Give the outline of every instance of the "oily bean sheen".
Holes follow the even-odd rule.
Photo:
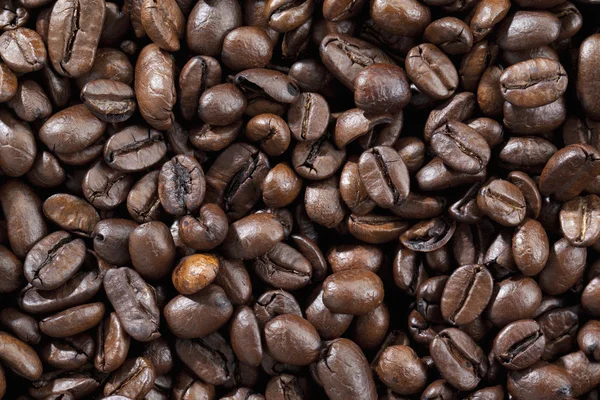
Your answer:
[[[449,328],[440,332],[431,343],[430,348],[431,356],[438,367],[443,377],[453,386],[460,390],[471,390],[475,388],[486,373],[488,369],[488,362],[487,358],[480,347],[465,333],[455,328]]]
[[[175,215],[183,215],[196,212],[199,208],[204,198],[206,184],[204,174],[202,168],[196,159],[185,155],[180,155],[163,164],[158,179],[158,194],[162,207],[169,213]]]
[[[127,172],[137,172],[148,168],[159,162],[162,157],[166,155],[167,147],[165,141],[161,132],[155,130],[141,125],[136,125],[125,129],[111,136],[104,146],[104,157],[106,164],[115,169]]]
[[[0,191],[0,398],[19,400],[299,400],[303,399],[360,400],[502,400],[597,400],[600,383],[600,45],[596,0],[85,0],[0,0]]]
[[[377,146],[363,153],[360,158],[358,167],[360,178],[363,183],[366,190],[369,195],[377,205],[386,208],[402,204],[407,199],[410,189],[410,182],[409,173],[404,162],[398,152],[391,147]]]
[[[365,315],[381,304],[383,300],[383,284],[381,280],[377,275],[370,271],[369,270],[351,270],[341,271],[331,275],[323,282],[323,302],[327,308],[333,312],[338,313],[358,315]]]
[[[538,323],[533,320],[519,320],[508,325],[502,329],[494,339],[493,351],[498,361],[506,368],[512,370],[517,370],[526,368],[534,364],[538,361],[542,354],[546,343],[546,339]]]
[[[138,273],[131,269],[127,268],[121,268],[117,269],[112,269],[107,272],[104,279],[104,287],[108,298],[120,319],[124,329],[130,336],[136,340],[145,342],[157,339],[161,335],[158,330],[159,320],[159,310],[156,301],[154,289],[145,282]]]
[[[553,102],[563,95],[566,90],[568,81],[567,73],[558,61],[542,58],[537,58],[520,62],[511,66],[504,71],[500,78],[500,82],[502,94],[505,100],[515,105],[522,107],[539,107]]]
[[[48,27],[48,51],[50,60],[55,70],[62,75],[77,78],[90,70],[93,64],[105,17],[105,3],[100,0],[83,1],[79,0],[60,0],[53,6]]]
[[[491,275],[487,269],[482,265],[467,265],[457,268],[448,279],[445,285],[440,306],[442,315],[446,320],[455,325],[466,325],[473,321],[483,312],[491,297],[493,289],[493,280]]]
[[[456,121],[450,121],[432,133],[430,145],[433,151],[451,168],[457,171],[472,174],[476,174],[485,168],[489,161],[490,157],[490,150],[488,145],[484,138],[474,129],[463,123]]]
[[[34,286],[43,290],[49,290],[58,288],[74,275],[82,264],[84,260],[86,249],[84,241],[73,236],[67,232],[63,231],[57,231],[47,236],[34,245],[27,255],[24,264],[24,274],[26,279]]]
[[[109,123],[117,123],[126,121],[133,115],[137,107],[134,90],[127,84],[117,81],[103,79],[99,79],[88,82],[83,88],[81,92],[81,99],[93,114],[98,118]]]

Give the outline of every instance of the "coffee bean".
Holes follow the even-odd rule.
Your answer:
[[[47,55],[46,48],[42,39],[39,34],[32,30],[24,27],[20,27],[13,30],[9,30],[3,33],[0,37],[0,57],[5,64],[14,72],[19,73],[24,73],[41,70],[47,62]]]
[[[48,336],[58,338],[63,338],[81,333],[96,326],[103,318],[105,310],[103,303],[91,303],[70,308],[42,319],[39,324],[41,332]]]
[[[444,318],[451,323],[457,325],[465,325],[473,321],[483,312],[491,297],[493,289],[493,280],[491,275],[487,269],[482,265],[466,265],[456,269],[448,279],[445,286],[440,305],[442,314]]]
[[[81,99],[88,108],[95,116],[103,121],[110,123],[117,123],[126,121],[133,115],[137,107],[135,100],[135,92],[130,86],[118,81],[99,79],[88,82],[83,88],[81,92]]]
[[[290,130],[286,122],[280,117],[274,114],[259,114],[250,120],[246,126],[245,135],[252,141],[258,143],[261,149],[271,156],[278,156],[284,153],[289,147],[291,139]]]
[[[422,44],[411,49],[407,55],[406,66],[406,70],[409,78],[423,93],[432,98],[438,100],[450,98],[458,86],[459,81],[457,72],[454,66],[444,53],[433,44]]]
[[[77,78],[90,70],[94,62],[96,51],[100,38],[105,16],[105,4],[98,0],[94,0],[82,8],[78,0],[61,0],[53,6],[48,27],[48,55],[55,70],[62,75]],[[85,31],[79,30],[81,26],[86,27]]]
[[[381,355],[376,368],[376,372],[378,376],[386,386],[395,392],[404,395],[409,395],[422,392],[426,385],[427,379],[427,370],[424,362],[419,358],[414,350],[407,346],[398,345],[387,347]],[[408,381],[408,385],[398,383]]]
[[[153,365],[144,357],[128,360],[117,370],[112,374],[111,378],[104,387],[103,393],[105,396],[116,395],[121,395],[125,397],[137,398],[143,396],[150,391],[155,379],[156,375]]]
[[[476,387],[487,371],[488,367],[487,358],[479,346],[465,333],[455,328],[449,328],[440,332],[431,343],[430,350],[431,356],[438,367],[443,377],[453,386],[460,390],[471,390]]]
[[[196,212],[199,208],[204,198],[206,185],[204,174],[202,168],[196,159],[185,155],[179,155],[164,163],[158,178],[158,194],[162,207],[169,213],[175,215],[183,215]]]
[[[371,16],[376,24],[384,30],[397,35],[408,36],[419,36],[431,20],[430,9],[426,6],[417,1],[409,0],[379,0],[371,3],[370,10]]]
[[[130,337],[125,331],[121,322],[114,311],[99,324],[97,332],[97,349],[94,361],[94,367],[100,371],[108,373],[113,371],[120,367],[125,361],[130,345]]]
[[[183,35],[185,27],[185,18],[176,1],[172,0],[161,2],[154,0],[143,0],[141,6],[140,12],[141,22],[144,30],[151,40],[164,50],[171,51],[177,51],[180,47],[179,40]]]
[[[533,276],[538,274],[546,265],[549,255],[549,244],[548,237],[542,226],[537,220],[527,219],[515,231],[512,241],[512,252],[516,265],[523,274],[527,276]]]
[[[331,275],[323,282],[323,303],[332,312],[337,313],[359,315],[365,315],[380,305],[383,300],[383,285],[380,278],[372,272],[365,270],[356,269],[341,271]],[[363,289],[357,290],[358,286]]]
[[[494,353],[498,361],[507,368],[513,370],[517,370],[527,368],[536,363],[542,355],[546,342],[546,340],[538,324],[533,320],[519,320],[508,325],[501,330],[494,340]]]
[[[408,170],[399,154],[393,149],[389,147],[379,146],[363,153],[360,158],[358,167],[361,180],[365,186],[365,190],[377,205],[387,208],[399,205],[405,201],[409,194],[410,186]]]
[[[431,147],[434,153],[441,158],[444,163],[456,171],[471,174],[476,174],[483,170],[488,164],[490,157],[490,151],[486,141],[476,130],[471,128],[467,125],[456,121],[450,121],[433,132],[431,138]]]
[[[152,221],[138,226],[133,230],[129,236],[128,243],[128,250],[131,258],[131,262],[135,270],[148,280],[158,280],[168,275],[171,271],[175,262],[176,252],[176,247],[168,227],[163,223],[159,221]],[[147,251],[150,247],[155,251],[151,253]]]

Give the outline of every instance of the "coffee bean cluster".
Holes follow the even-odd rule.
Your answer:
[[[15,400],[414,400],[598,400],[600,395],[600,235],[600,4],[599,0],[101,0],[0,0],[0,398]]]

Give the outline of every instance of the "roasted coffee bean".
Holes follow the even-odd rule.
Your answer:
[[[223,242],[227,235],[228,229],[227,217],[221,208],[215,204],[206,204],[201,207],[197,218],[190,216],[185,216],[181,219],[179,227],[179,234],[182,241],[185,245],[196,250],[211,250]]]
[[[339,150],[329,141],[328,135],[323,135],[320,139],[313,141],[298,142],[294,148],[292,154],[292,164],[296,172],[303,178],[313,180],[320,180],[329,178],[340,168],[346,157],[346,149]]]
[[[99,79],[88,82],[83,88],[81,92],[81,99],[84,103],[95,116],[103,121],[110,123],[118,123],[126,121],[133,115],[137,108],[134,90],[127,84],[117,81],[103,79]]]
[[[83,240],[72,236],[67,232],[63,231],[57,231],[47,236],[34,245],[28,253],[24,263],[24,273],[26,280],[35,287],[44,290],[56,289],[72,277],[83,263],[85,258],[86,250],[85,244]]]
[[[508,278],[495,284],[494,292],[487,308],[486,313],[487,318],[497,327],[503,327],[510,323],[518,320],[531,318],[541,302],[542,298],[542,292],[536,281],[530,278],[518,277]]]
[[[233,308],[226,296],[225,292],[217,285],[209,285],[203,290],[191,295],[179,295],[173,298],[166,306],[164,310],[164,316],[171,331],[178,337],[188,339],[203,337],[217,331],[222,326],[228,321],[233,312]],[[202,323],[198,323],[201,317],[209,317],[204,319]]]
[[[129,85],[133,82],[134,76],[134,68],[126,55],[122,52],[115,49],[107,48],[102,48],[97,51],[94,63],[92,67],[87,73],[76,79],[77,86],[81,89],[88,83],[94,80],[101,79],[115,80]]]
[[[1,88],[0,102],[5,102],[11,99],[15,95],[18,88],[18,83],[17,78],[10,68],[5,64],[0,64],[0,90]]]
[[[158,330],[159,320],[159,311],[156,301],[154,289],[145,282],[138,273],[131,269],[124,267],[125,268],[112,269],[107,272],[104,279],[104,288],[108,298],[116,312],[125,330],[130,336],[136,340],[145,342],[154,340],[161,336]]]
[[[39,379],[42,373],[42,367],[41,360],[33,349],[27,344],[5,332],[0,332],[0,360],[16,374],[23,377],[28,380],[33,381]]]
[[[230,382],[233,378],[235,366],[235,357],[233,351],[222,336],[217,333],[214,333],[202,338],[196,339],[177,339],[175,346],[176,352],[183,363],[193,372],[205,382],[214,385],[221,385]]]
[[[390,59],[383,51],[376,47],[365,41],[341,34],[333,34],[325,37],[322,41],[319,48],[320,54],[324,64],[335,77],[352,91],[354,82],[359,73],[365,68],[373,64],[386,63],[392,63]]]
[[[448,279],[444,288],[440,305],[441,314],[446,320],[455,325],[465,325],[474,321],[485,309],[491,297],[493,289],[493,280],[491,275],[487,269],[482,265],[467,265],[457,268]]]
[[[494,65],[487,68],[482,75],[476,90],[478,106],[486,116],[493,117],[498,117],[503,115],[504,100],[499,82],[503,71],[503,66]],[[503,124],[508,127],[507,123]],[[514,125],[510,127],[513,129]]]
[[[595,195],[590,195],[583,197],[577,197],[563,204],[560,213],[560,217],[561,229],[567,240],[573,245],[579,247],[586,247],[591,245],[600,239],[600,198]]]
[[[389,147],[378,146],[362,154],[359,160],[358,166],[359,174],[367,192],[377,205],[388,208],[402,204],[407,199],[410,188],[409,174],[404,162],[398,153],[393,149]]]
[[[283,227],[273,216],[265,213],[260,213],[243,218],[230,225],[223,247],[224,254],[228,257],[235,259],[251,259],[259,257],[265,254],[283,239],[284,234]]]
[[[583,144],[575,144],[567,146],[555,153],[546,165],[542,173],[539,184],[540,192],[543,196],[553,195],[557,200],[562,201],[569,200],[579,195],[585,186],[593,176],[597,175],[600,170],[600,152],[591,146]]]
[[[423,39],[437,46],[443,51],[448,54],[463,54],[468,52],[471,48],[473,44],[473,34],[467,24],[456,18],[452,17],[445,17],[432,22],[428,25],[424,32]]]
[[[359,215],[351,214],[347,220],[349,232],[356,238],[365,242],[373,244],[377,244],[389,242],[396,240],[409,228],[409,224],[400,218],[395,216],[371,214]]]
[[[95,142],[104,134],[106,127],[106,123],[98,119],[90,112],[86,106],[80,104],[61,111],[53,115],[44,123],[39,132],[40,140],[53,151],[61,153],[74,153],[83,150]]]
[[[458,74],[454,66],[444,53],[432,44],[422,44],[411,49],[407,55],[406,64],[406,68],[408,76],[415,85],[426,95],[436,100],[441,100],[446,99],[452,96],[458,86],[459,80]]]
[[[134,221],[117,218],[108,218],[97,223],[91,235],[93,242],[95,252],[106,261],[112,264],[120,266],[129,264],[131,261],[129,250],[129,236],[138,226]]]
[[[15,308],[9,308],[11,307],[3,309],[0,313],[0,322],[17,336],[17,338],[27,343],[35,345],[39,343],[41,339],[41,335],[37,320]]]
[[[24,121],[31,122],[38,119],[42,120],[48,118],[52,113],[52,104],[44,91],[40,85],[34,81],[26,80],[21,83],[13,97],[7,102],[7,106],[12,109],[17,116]]]
[[[567,73],[558,61],[542,58],[536,58],[515,64],[505,70],[500,78],[501,90],[505,100],[517,106],[524,107],[539,107],[553,102],[563,95],[566,90],[568,81]]]
[[[225,36],[222,44],[221,57],[224,64],[229,68],[233,70],[239,71],[252,68],[261,68],[266,66],[271,60],[273,53],[273,44],[271,39],[264,28],[249,26],[244,26],[233,29]]]
[[[519,189],[514,185],[507,181],[497,179],[483,185],[481,188],[477,197],[477,205],[482,212],[495,221],[505,226],[515,226],[521,223],[525,217],[526,209],[525,198]]]
[[[0,57],[5,64],[14,72],[19,73],[24,73],[41,70],[47,62],[47,56],[46,47],[42,39],[39,34],[32,30],[24,27],[20,27],[16,29],[5,31],[0,37]]]
[[[35,163],[37,148],[32,131],[27,124],[16,119],[11,113],[6,110],[0,110],[0,143],[2,147],[0,149],[0,171],[7,176],[16,177],[21,176],[31,170]]]
[[[267,350],[274,359],[280,362],[293,365],[307,365],[317,360],[321,346],[320,338],[315,328],[306,320],[294,314],[279,315],[266,323],[264,330],[265,345]],[[290,342],[296,343],[293,349],[284,344]]]
[[[247,101],[242,92],[234,84],[219,84],[208,89],[199,97],[198,115],[203,121],[211,125],[220,126],[230,125],[242,117],[247,105]]]
[[[383,0],[378,0],[370,4],[370,13],[375,23],[384,30],[397,35],[408,36],[419,36],[431,20],[430,8],[417,1],[403,1],[395,0],[391,1]]]
[[[544,11],[518,11],[515,13],[507,16],[498,26],[496,42],[503,50],[520,51],[552,43],[558,36],[560,32],[560,21],[551,13]],[[540,29],[527,29],[533,24]]]
[[[326,100],[319,93],[303,93],[298,98],[290,107],[288,112],[289,128],[294,137],[300,141],[313,141],[319,139],[325,132],[329,123],[330,115],[329,106]]]
[[[173,110],[176,100],[175,77],[175,63],[172,56],[154,44],[148,44],[141,52],[138,58],[135,68],[135,90],[137,102],[140,112],[145,121],[157,130],[168,130],[172,125],[175,118]]]
[[[528,395],[524,393],[535,393],[535,398],[569,399],[574,398],[572,384],[565,370],[558,366],[546,363],[538,363],[529,368],[523,370],[511,372],[508,376],[507,385],[508,393],[515,398],[523,398]]]
[[[214,256],[206,254],[195,254],[182,259],[173,272],[172,277],[173,283],[178,292],[187,295],[196,293],[208,286],[216,277],[219,272],[220,262],[218,258]]]
[[[550,253],[548,237],[543,227],[538,221],[530,219],[526,219],[515,231],[512,240],[512,252],[514,259],[516,265],[523,274],[527,276],[532,276],[536,275],[546,266]]]
[[[108,373],[113,371],[120,367],[124,362],[128,353],[130,345],[130,337],[125,331],[120,320],[114,311],[100,323],[97,331],[96,352],[94,360],[94,367],[100,371]]]
[[[179,76],[179,86],[180,96],[179,100],[181,113],[185,120],[192,120],[197,115],[198,103],[200,97],[205,90],[220,83],[222,72],[221,67],[217,60],[208,56],[197,56],[191,58],[184,66]]]
[[[201,166],[196,159],[185,155],[179,155],[166,162],[162,167],[158,179],[158,195],[162,206],[168,213],[178,216],[196,212],[199,208],[205,196],[206,184],[204,174]]]
[[[292,203],[299,195],[302,188],[302,180],[290,166],[286,163],[281,163],[274,166],[266,175],[262,183],[262,201],[269,207],[277,208],[284,207]],[[342,184],[340,181],[340,193],[343,199]]]
[[[403,109],[410,101],[411,95],[409,84],[405,71],[401,68],[392,64],[374,64],[365,68],[357,74],[354,84],[354,99],[357,106],[367,112],[373,112],[377,113],[386,112],[396,112]]]
[[[30,187],[18,180],[7,180],[0,188],[0,203],[8,225],[12,226],[8,234],[8,241],[15,256],[20,259],[25,259],[27,254],[35,244],[47,234],[47,227],[42,215],[42,204],[39,198]]]
[[[207,199],[219,205],[227,215],[230,220],[237,220],[247,214],[261,197],[261,185],[270,168],[268,160],[264,153],[252,146],[247,144],[238,143],[230,146],[220,154],[206,174],[207,190]]]
[[[465,333],[455,328],[449,328],[440,332],[431,343],[430,348],[430,352],[433,359],[441,374],[451,385],[460,390],[471,390],[477,386],[480,381],[486,374],[488,367],[488,363],[487,358],[479,346]]]
[[[97,47],[100,39],[105,17],[105,3],[99,0],[94,0],[82,6],[78,0],[62,0],[53,5],[48,27],[48,55],[55,70],[62,75],[77,78],[90,70],[94,62]],[[80,30],[80,27],[86,27],[85,31]]]
[[[433,152],[443,160],[445,164],[456,171],[471,174],[476,174],[483,170],[488,164],[490,157],[490,152],[488,144],[485,140],[475,129],[471,128],[467,125],[457,121],[450,121],[432,133],[430,144]]]
[[[579,53],[577,73],[577,92],[583,108],[587,115],[591,118],[596,120],[600,119],[600,109],[597,103],[596,90],[600,81],[597,75],[597,60],[592,56],[597,52],[600,45],[600,35],[595,34],[586,38],[582,43],[579,49]]]
[[[180,46],[179,40],[183,35],[185,27],[185,18],[176,1],[177,0],[169,0],[160,2],[153,0],[144,0],[141,4],[140,14],[142,26],[148,37],[162,49],[169,51],[175,51],[179,50]]]
[[[140,275],[149,280],[158,280],[168,275],[171,271],[175,262],[176,252],[176,247],[168,227],[163,223],[159,221],[153,221],[138,226],[130,233],[128,241],[128,249],[133,267]],[[147,250],[152,248],[152,252]]]
[[[546,340],[538,324],[533,320],[519,320],[508,325],[503,328],[494,339],[493,349],[496,359],[506,368],[512,370],[518,370],[530,367],[539,360],[544,350],[546,344]]]
[[[439,217],[420,222],[410,228],[400,236],[401,243],[406,247],[412,250],[425,253],[437,250],[446,244],[450,240],[456,229],[456,222],[444,217]]]
[[[196,3],[189,16],[186,29],[186,40],[191,51],[195,53],[210,56],[217,56],[220,52],[224,38],[228,32],[242,24],[242,15],[240,3],[233,0],[229,0],[215,3],[204,0]]]
[[[291,139],[290,130],[286,122],[280,117],[274,114],[259,114],[250,120],[246,126],[245,134],[248,139],[254,142],[257,142],[261,149],[271,156],[278,156],[284,153],[289,147]]]
[[[499,155],[499,159],[503,167],[510,170],[518,170],[535,173],[540,173],[548,161],[557,151],[556,147],[549,141],[543,138],[534,136],[526,137],[511,137],[501,148]]]
[[[426,385],[427,381],[427,369],[425,363],[421,360],[413,349],[407,346],[399,345],[387,347],[380,356],[376,369],[376,373],[385,385],[396,393],[403,395],[409,395],[422,392]]]
[[[364,315],[370,312],[381,304],[383,300],[383,284],[380,278],[374,273],[367,270],[356,269],[337,272],[331,275],[323,282],[323,302],[328,309],[335,313],[358,315]]]
[[[64,183],[66,179],[66,174],[64,169],[60,164],[57,158],[49,152],[45,151],[37,154],[33,164],[26,175],[28,179],[33,185],[44,188],[52,187],[56,187]]]
[[[48,336],[58,338],[62,338],[75,335],[83,332],[96,326],[103,319],[105,308],[103,303],[91,303],[70,308],[42,319],[39,324],[41,332]]]
[[[550,295],[556,295],[564,293],[575,285],[582,277],[586,266],[587,254],[587,248],[574,247],[568,242],[566,238],[563,238],[554,243],[550,250],[550,254],[546,265],[539,276],[539,280],[540,288]]]
[[[447,274],[430,278],[424,281],[419,287],[415,297],[417,311],[429,322],[439,324],[444,323],[444,318],[441,313],[440,306],[444,289],[448,278]]]
[[[127,196],[127,209],[130,215],[136,222],[141,223],[149,222],[158,219],[162,211],[162,208],[158,194],[158,183],[159,171],[153,171],[145,175],[134,184]]]
[[[377,395],[372,373],[367,360],[363,353],[355,343],[348,339],[340,338],[329,342],[322,351],[316,364],[316,373],[329,398],[333,400],[341,400],[349,398],[359,398],[367,400],[373,400],[377,399]]]
[[[150,361],[143,357],[127,360],[118,370],[116,370],[112,375],[104,387],[103,393],[105,396],[116,395],[121,395],[125,397],[136,398],[140,398],[150,391],[156,378],[156,374],[153,366]]]
[[[54,339],[43,346],[40,352],[41,359],[46,363],[56,368],[71,370],[75,370],[84,366],[91,358],[94,352],[95,345],[91,335],[83,333],[78,335],[61,339]]]
[[[473,175],[455,171],[447,167],[441,158],[436,157],[418,171],[415,177],[420,189],[424,191],[428,191],[441,190],[483,181],[487,173],[486,169],[482,169],[479,173]]]

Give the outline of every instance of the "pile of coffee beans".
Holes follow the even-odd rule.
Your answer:
[[[599,400],[600,389],[600,0],[67,0],[0,0],[0,398],[15,400],[398,400],[402,399],[443,400]]]

